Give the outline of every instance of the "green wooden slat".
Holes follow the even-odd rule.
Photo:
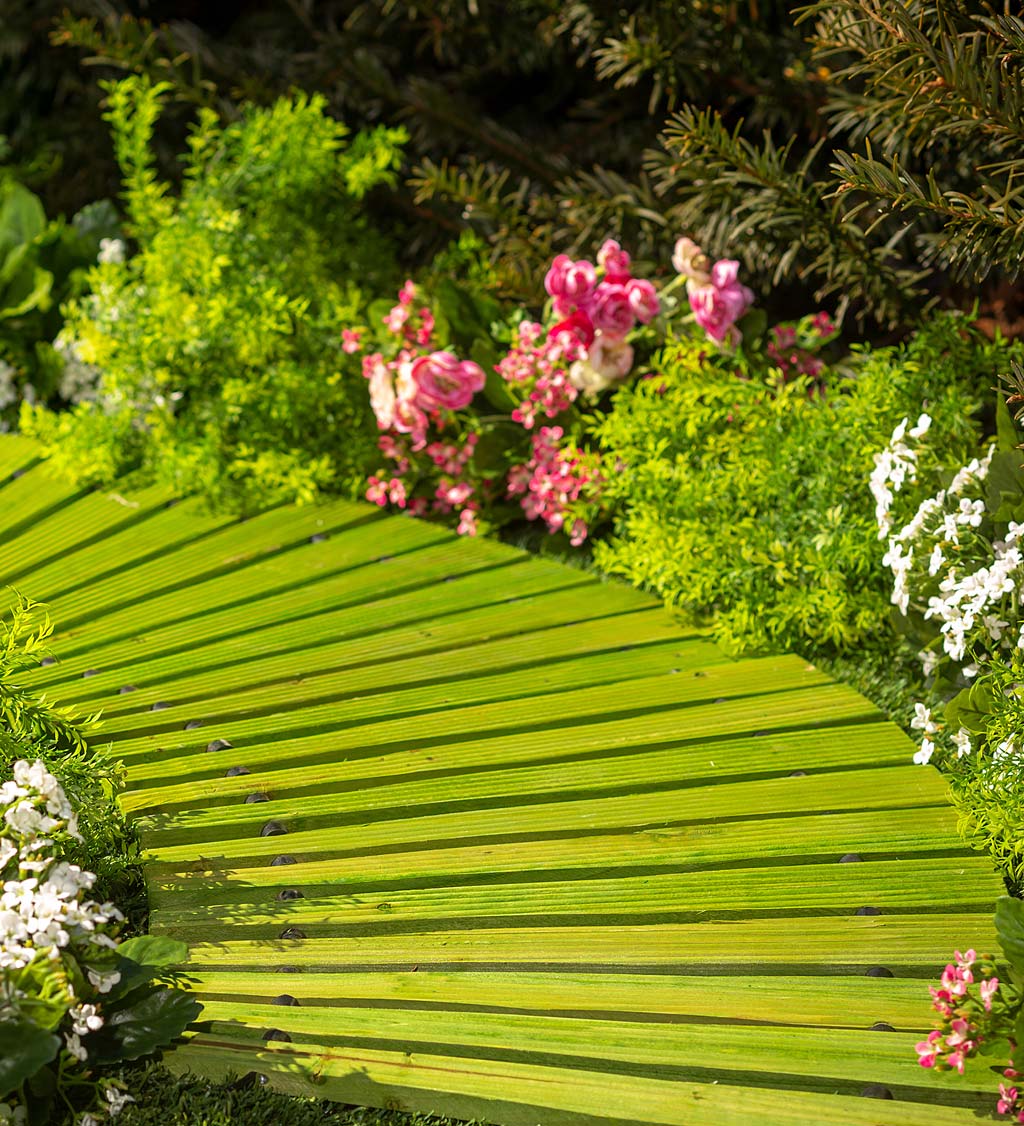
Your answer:
[[[567,746],[556,761],[534,765],[461,771],[448,777],[441,796],[435,775],[389,783],[385,777],[365,778],[366,763],[345,775],[339,762],[274,771],[271,779],[252,774],[242,777],[206,776],[193,759],[188,764],[196,780],[128,792],[122,797],[126,810],[146,813],[145,826],[190,825],[210,807],[238,803],[255,790],[265,789],[280,804],[274,808],[289,815],[303,803],[331,801],[339,811],[422,806],[444,801],[493,801],[504,796],[552,793],[566,788],[568,769],[576,792],[652,787],[672,781],[753,776],[784,776],[813,765],[815,772],[850,766],[906,765],[915,748],[908,738],[884,721],[832,728],[825,742],[816,730],[768,732],[744,739],[730,738],[693,745],[685,739],[689,729],[679,730],[680,738],[657,750],[628,748],[580,757]],[[244,766],[245,752],[240,746],[236,758]]]
[[[967,852],[957,848],[956,815],[950,808],[937,805],[929,808],[812,815],[779,819],[770,817],[718,825],[648,828],[633,827],[620,833],[593,832],[573,850],[571,840],[551,839],[432,847],[384,853],[368,848],[348,857],[329,857],[285,867],[265,866],[240,867],[222,862],[214,849],[199,853],[187,866],[152,863],[149,868],[149,896],[156,909],[173,902],[182,906],[205,902],[215,895],[221,900],[253,898],[253,889],[291,887],[326,889],[339,885],[353,890],[417,881],[460,883],[472,878],[521,877],[524,873],[559,872],[567,880],[596,871],[667,869],[694,870],[757,860],[767,864],[817,858],[835,860],[852,853],[866,860],[942,853],[936,864],[956,871],[956,864]],[[993,901],[1002,892],[994,876],[988,884]],[[291,843],[279,838],[281,853],[289,853]]]
[[[197,969],[258,969],[286,965],[307,971],[337,970],[345,966],[403,968],[457,966],[575,966],[651,968],[656,966],[684,972],[695,964],[745,969],[802,965],[808,969],[855,972],[877,965],[913,967],[929,975],[946,963],[968,928],[977,949],[998,950],[991,912],[977,913],[824,917],[789,919],[732,920],[682,924],[521,927],[500,927],[466,931],[462,929],[373,935],[367,938],[339,936],[328,939],[267,939],[193,944],[189,964]]]
[[[0,543],[0,581],[4,584],[19,583],[27,577],[32,581],[33,573],[54,560],[59,560],[62,570],[73,569],[72,557],[85,546],[94,544],[106,536],[131,527],[134,535],[145,534],[145,529],[134,527],[164,507],[168,499],[166,489],[152,488],[136,494],[129,500],[115,491],[94,491],[83,496],[74,504],[59,508],[49,516],[33,521],[23,534]]]
[[[10,483],[12,474],[23,472],[37,463],[40,458],[40,451],[37,443],[18,435],[6,434],[0,440],[0,491]],[[0,512],[5,507],[0,500]]]
[[[184,761],[195,755],[210,738],[230,738],[237,751],[208,754],[192,766],[217,775],[238,762],[237,749],[244,747],[246,765],[256,773],[304,763],[338,762],[339,777],[394,777],[398,774],[473,768],[478,765],[524,763],[564,755],[567,746],[581,752],[619,746],[645,747],[680,739],[688,726],[691,740],[706,740],[758,730],[767,731],[877,717],[877,713],[860,697],[841,686],[812,687],[717,703],[670,706],[677,678],[660,678],[654,683],[635,682],[616,694],[603,688],[580,690],[571,718],[560,710],[561,698],[539,701],[529,714],[536,731],[516,732],[526,722],[522,705],[502,703],[364,725],[347,730],[343,716],[333,723],[331,706],[308,711],[303,717],[301,735],[286,737],[297,725],[289,716],[276,720],[276,740],[264,742],[272,720],[221,724],[211,715],[201,734],[172,729],[169,722],[154,720],[149,734],[119,743],[119,754],[132,763],[131,780],[137,786],[182,776]],[[364,753],[344,763],[346,751]],[[630,713],[626,719],[610,718],[624,709]],[[815,718],[799,720],[799,708]],[[617,709],[611,701],[613,694],[620,702]],[[182,714],[182,721],[198,717]]]
[[[149,858],[160,864],[181,864],[199,853],[214,853],[223,864],[243,866],[266,863],[286,846],[287,852],[305,861],[320,856],[335,856],[371,848],[389,848],[530,836],[545,833],[561,836],[601,828],[652,828],[687,823],[702,825],[711,820],[721,826],[731,818],[743,818],[751,808],[775,817],[798,814],[808,807],[841,811],[945,804],[945,791],[912,766],[814,776],[685,788],[654,793],[503,807],[499,815],[491,810],[406,816],[363,824],[338,824],[335,816],[284,819],[288,840],[259,834],[264,824],[276,819],[270,802],[250,807],[250,819],[222,826],[215,836],[191,840],[187,831],[148,835],[144,841]],[[579,854],[581,845],[574,837],[566,841],[566,850]]]
[[[766,975],[750,977],[701,974],[695,966],[690,974],[567,974],[516,972],[440,972],[425,970],[402,973],[368,972],[289,974],[284,988],[304,1006],[350,1006],[452,1009],[554,1013],[564,1016],[579,1014],[626,1014],[633,1018],[706,1017],[712,998],[717,1018],[750,1023],[793,1024],[816,1027],[864,1029],[881,1020],[900,1031],[922,1034],[930,1030],[927,984],[919,979],[820,976]],[[215,970],[191,973],[192,987],[199,999],[248,1000],[265,1005],[282,994],[283,976],[275,972],[241,973]]]
[[[299,926],[310,938],[364,932],[395,925],[444,928],[461,919],[478,927],[518,917],[560,921],[634,917],[638,922],[669,915],[708,918],[834,914],[853,914],[865,905],[879,910],[952,909],[984,911],[991,900],[990,863],[979,857],[956,865],[968,891],[965,897],[933,860],[820,865],[656,875],[527,884],[337,892],[333,897],[310,895],[296,901],[229,904],[218,903],[216,889],[211,889],[210,902],[199,909],[163,908],[157,919],[160,932],[192,942],[276,934],[286,926]]]
[[[968,1069],[963,1077],[951,1072],[928,1075],[918,1065],[914,1046],[919,1034],[847,1029],[677,1023],[551,1017],[544,1015],[421,1010],[257,1005],[247,1002],[208,1001],[202,1017],[212,1036],[233,1031],[229,1025],[245,1024],[259,1031],[269,1027],[288,1032],[296,1043],[378,1046],[384,1049],[408,1047],[437,1054],[447,1048],[454,1056],[477,1055],[494,1059],[522,1059],[545,1064],[597,1062],[601,1064],[639,1062],[643,1073],[653,1078],[666,1069],[678,1070],[680,1079],[704,1071],[723,1081],[741,1082],[772,1077],[778,1086],[852,1087],[851,1094],[872,1081],[898,1087],[991,1093],[993,1076],[984,1069]]]
[[[147,687],[145,678],[129,701],[105,710],[107,720],[129,715],[152,703],[161,691],[184,704],[215,697],[219,716],[323,701],[330,698],[378,695],[432,684],[434,696],[472,680],[476,692],[486,679],[497,687],[491,698],[528,694],[520,687],[528,680],[545,687],[570,674],[586,676],[587,665],[622,649],[625,635],[638,650],[626,665],[618,659],[620,675],[631,677],[678,670],[681,665],[714,664],[719,655],[707,642],[680,648],[679,628],[660,610],[651,609],[531,632],[528,654],[522,635],[491,641],[479,641],[446,653],[354,666],[348,665],[350,642],[320,645],[227,666],[223,672],[195,673]],[[92,690],[98,675],[81,682],[81,694],[62,691],[62,699],[83,701],[109,696],[110,688]],[[104,680],[118,680],[117,675],[101,674]],[[535,667],[541,662],[549,662],[549,669]]]

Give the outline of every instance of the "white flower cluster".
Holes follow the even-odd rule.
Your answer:
[[[929,708],[921,703],[915,703],[915,715],[911,722],[911,728],[922,732],[921,746],[919,751],[914,754],[913,761],[919,765],[925,765],[931,760],[936,748],[933,737],[943,729],[942,725],[935,720]],[[969,732],[962,726],[952,738],[959,759],[969,754],[972,749]]]
[[[56,779],[37,761],[33,765],[23,760],[14,763],[12,780],[0,786],[0,971],[8,982],[13,982],[15,973],[39,962],[57,963],[65,953],[96,967],[87,971],[91,985],[99,992],[107,991],[120,980],[117,972],[104,972],[103,965],[112,962],[111,953],[117,946],[107,929],[124,917],[111,903],[100,904],[85,897],[95,882],[95,875],[56,857],[55,846],[62,837],[80,838],[74,810]],[[86,1058],[77,1037],[94,1028],[98,1017],[93,1006],[70,1007],[73,1027],[68,1042],[69,1050],[80,1059]],[[13,1007],[17,991],[9,989],[0,994],[0,1010]],[[69,1007],[76,1001],[69,981],[66,985]]]
[[[104,238],[100,240],[97,262],[102,263],[124,263],[126,254],[126,248],[123,240],[115,238]]]
[[[932,419],[923,413],[914,427],[908,430],[909,420],[905,417],[894,430],[889,443],[881,452],[874,455],[874,469],[870,476],[870,487],[875,500],[875,516],[879,529],[878,538],[883,539],[888,535],[892,525],[890,513],[895,493],[899,491],[907,480],[916,482],[917,452],[904,441],[908,437],[916,440],[924,436],[930,427]]]
[[[72,403],[92,402],[97,399],[100,374],[98,368],[84,361],[78,342],[65,332],[61,332],[53,342],[53,347],[63,361],[63,370],[58,390],[61,397],[66,401]]]

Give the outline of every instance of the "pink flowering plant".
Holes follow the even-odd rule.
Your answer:
[[[582,545],[607,512],[604,494],[607,472],[589,438],[594,410],[631,377],[651,378],[651,357],[670,333],[700,331],[709,348],[732,353],[741,343],[754,295],[740,280],[737,261],[709,259],[685,237],[678,241],[673,259],[676,275],[660,288],[636,272],[629,253],[613,238],[605,241],[592,261],[558,254],[543,279],[548,302],[538,320],[520,309],[504,319],[496,303],[447,281],[428,297],[410,280],[401,288],[396,304],[371,311],[371,324],[345,328],[340,346],[345,353],[359,355],[377,425],[382,464],[367,480],[366,497],[374,503],[452,522],[460,533],[472,535],[520,519],[539,522],[550,533],[564,533],[573,547]],[[817,376],[823,367],[814,352],[837,331],[825,314],[774,330],[780,370]],[[760,348],[760,336],[754,333],[749,346]]]
[[[915,1045],[919,1063],[924,1068],[936,1071],[955,1071],[963,1076],[966,1066],[980,1066],[985,1059],[993,1076],[993,1089],[998,1089],[995,1112],[1016,1122],[1024,1123],[1024,1019],[1021,985],[1024,980],[1024,902],[1003,896],[997,904],[996,927],[1006,960],[1000,967],[991,954],[980,954],[972,949],[954,952],[954,961],[946,965],[937,987],[931,986],[932,1008],[937,1017],[936,1028]]]
[[[564,532],[574,547],[583,544],[601,513],[602,470],[597,455],[585,447],[583,406],[628,377],[636,367],[635,338],[652,325],[662,308],[653,283],[633,274],[629,255],[613,240],[605,241],[595,263],[558,255],[544,278],[548,300],[542,320],[530,320],[521,309],[503,323],[493,302],[471,296],[450,282],[429,302],[411,280],[400,289],[397,302],[373,326],[346,329],[341,346],[349,354],[359,353],[379,431],[378,445],[385,464],[367,480],[366,498],[378,504],[451,521],[460,533],[472,535],[519,518],[540,522],[551,533]]]

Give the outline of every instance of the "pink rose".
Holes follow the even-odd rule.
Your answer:
[[[737,282],[739,262],[735,260],[724,260],[719,260],[712,266],[710,278],[711,283],[717,288],[722,289],[732,285]]]
[[[391,374],[379,352],[363,358],[363,375],[369,382],[370,403],[380,429],[385,430],[392,426],[395,414],[396,394]]]
[[[710,338],[720,343],[728,336],[737,337],[739,331],[733,329],[735,322],[741,318],[753,302],[754,296],[751,290],[737,281],[738,263],[732,260],[721,260],[712,267],[710,283],[698,286],[689,281],[687,286],[690,304],[698,323]]]
[[[467,406],[475,393],[483,387],[486,379],[482,370],[475,362],[461,361],[450,352],[438,351],[425,356],[421,356],[412,361],[409,376],[415,386],[414,403],[422,410],[430,411],[457,410]]]
[[[595,328],[609,337],[622,338],[634,327],[635,315],[626,287],[618,284],[603,282],[596,291],[588,309]]]
[[[605,270],[605,280],[612,282],[624,283],[631,278],[631,259],[629,254],[621,249],[620,243],[612,239],[608,239],[602,246],[597,256],[598,264]]]
[[[554,259],[545,278],[545,288],[549,295],[555,298],[556,308],[560,314],[568,311],[568,306],[581,303],[592,291],[596,283],[596,272],[594,266],[587,260],[574,261],[563,253]]]
[[[643,324],[648,324],[659,313],[660,305],[656,291],[653,285],[648,281],[640,279],[631,279],[626,284],[626,291],[630,305],[637,319]]]
[[[594,325],[589,315],[581,310],[577,310],[551,327],[548,332],[548,340],[559,344],[559,337],[564,333],[568,333],[578,343],[587,348],[594,339]]]

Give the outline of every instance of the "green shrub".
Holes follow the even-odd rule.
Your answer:
[[[360,319],[362,285],[372,295],[395,283],[391,245],[366,222],[359,201],[370,188],[391,178],[402,134],[385,128],[344,142],[346,128],[325,114],[322,99],[297,96],[264,109],[246,108],[238,121],[222,127],[211,110],[201,112],[189,140],[184,186],[178,199],[156,175],[150,140],[165,89],[134,78],[111,87],[109,111],[131,230],[140,252],[126,262],[101,262],[91,274],[94,295],[69,306],[67,328],[79,358],[100,371],[96,399],[63,416],[41,409],[23,411],[23,428],[42,439],[55,459],[79,481],[108,480],[136,469],[181,491],[200,491],[216,502],[245,507],[280,500],[309,500],[321,490],[354,490],[373,451],[374,428],[359,364],[340,351],[340,328]]]
[[[874,458],[901,419],[927,410],[934,420],[926,442],[935,452],[928,461],[958,466],[976,447],[979,433],[977,388],[993,384],[999,371],[1008,367],[1011,350],[968,332],[957,317],[938,318],[904,347],[857,351],[844,366],[825,372],[823,388],[804,376],[784,383],[777,370],[711,353],[704,343],[683,339],[664,350],[661,375],[622,391],[597,433],[618,472],[609,474],[609,491],[618,508],[614,539],[595,548],[598,566],[659,592],[669,602],[693,613],[711,615],[716,637],[732,652],[790,648],[824,654],[846,651],[891,634],[888,580],[868,483]],[[924,475],[917,486],[925,497],[935,477]]]

